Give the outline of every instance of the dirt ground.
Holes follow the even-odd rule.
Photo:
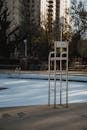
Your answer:
[[[54,110],[53,106],[47,107],[49,106],[33,106],[25,107],[7,108],[0,108],[0,130],[87,130],[87,103],[82,103],[84,104],[69,104],[69,108],[65,108],[64,106],[57,106],[56,110],[55,108]]]

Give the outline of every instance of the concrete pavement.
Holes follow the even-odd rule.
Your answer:
[[[82,103],[84,104],[69,104],[69,108],[65,108],[64,106],[57,106],[57,107],[55,110],[52,105],[50,108],[47,106],[36,106],[24,107],[10,108],[0,109],[0,130],[87,130],[87,103]]]

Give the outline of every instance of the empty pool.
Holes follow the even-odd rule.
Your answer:
[[[0,79],[0,107],[9,107],[22,106],[35,105],[39,105],[48,104],[48,80],[43,80],[43,78],[36,79],[32,77],[33,78],[20,78],[16,76],[16,79],[14,76],[14,78],[10,76],[8,78],[5,74],[5,78],[3,75]],[[69,81],[69,103],[80,103],[87,102],[87,82],[83,82]],[[51,80],[51,103],[53,104],[54,99],[54,95],[53,91],[54,85],[53,80]],[[60,98],[59,88],[60,84],[58,79],[57,82],[57,104],[59,104]],[[65,103],[65,86],[66,84],[64,80],[63,83],[62,100],[63,103]],[[77,77],[78,79],[78,76]]]

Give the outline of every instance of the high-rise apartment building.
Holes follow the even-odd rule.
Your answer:
[[[55,0],[41,0],[41,16],[40,14],[41,18],[41,25],[44,27],[47,22],[48,14],[48,8],[52,8],[50,7],[49,6],[49,1],[52,1],[53,2],[51,6],[53,6],[52,9],[53,7],[52,11],[53,9],[52,15],[53,13],[53,20],[55,20]]]
[[[21,17],[19,17],[20,15],[20,11],[22,4],[19,4],[21,3],[17,0],[5,0],[5,7],[9,8],[8,9],[8,14],[9,14],[7,18],[10,22],[11,20],[11,22],[10,26],[9,31],[11,31],[15,28],[20,25],[21,21]]]
[[[28,24],[32,23],[36,25],[39,25],[40,23],[40,0],[5,0],[4,5],[4,6],[8,8],[8,12],[9,16],[8,17],[9,21],[11,21],[10,28],[9,27],[9,32],[11,32],[16,28],[20,26],[25,23],[25,24],[28,23]]]
[[[66,10],[67,10],[67,12],[70,7],[70,0],[53,0],[53,20],[56,21],[56,27],[58,28],[61,18],[65,18],[66,17],[68,22],[69,22],[69,15],[66,16]],[[41,4],[42,2],[41,6],[42,4],[41,9],[42,7],[41,12],[42,10],[41,16],[41,20],[44,21],[45,20],[46,22],[48,11],[47,12],[48,8],[48,4],[49,0],[43,0],[45,1],[42,0]]]
[[[29,4],[30,16],[30,22],[36,25],[40,25],[40,0],[28,0]]]
[[[61,22],[64,22],[65,17],[66,18],[68,23],[69,23],[69,12],[70,4],[70,0],[56,0],[56,22],[59,27],[59,23]],[[63,20],[64,21],[62,21],[62,20]]]
[[[8,12],[7,20],[10,21],[10,25],[7,31],[7,35],[9,35],[12,40],[14,36],[13,35],[13,34],[18,32],[18,28],[21,27],[22,24],[24,20],[24,15],[25,17],[24,13],[21,12],[25,12],[24,6],[22,0],[4,0],[4,8],[7,8],[8,9],[7,14]]]
[[[27,52],[30,53],[31,44],[30,46],[31,42],[30,43],[31,37],[32,33],[31,35],[32,28],[36,27],[34,26],[39,26],[40,24],[40,1],[42,0],[4,0],[4,4],[3,8],[7,8],[8,9],[7,14],[8,14],[7,17],[7,21],[8,19],[11,23],[7,31],[7,37],[8,37],[7,41],[8,43],[12,43],[12,44],[14,47],[12,54],[16,56],[15,57],[19,56],[16,54],[22,53],[23,50],[24,52],[24,48],[25,44],[24,41],[27,41]]]
[[[41,9],[40,13],[41,11],[40,17],[41,21],[41,25],[44,27],[45,22],[46,24],[47,18],[47,1],[45,0],[41,0]]]
[[[56,23],[55,25],[56,29],[55,28],[56,33],[56,37],[57,41],[59,38],[58,37],[60,32],[60,28],[62,24],[63,26],[63,30],[68,31],[69,30],[68,26],[70,23],[70,16],[69,12],[70,6],[70,0],[56,0],[56,17],[55,22],[56,20],[55,24]],[[65,25],[67,22],[67,28],[65,28],[66,26]]]

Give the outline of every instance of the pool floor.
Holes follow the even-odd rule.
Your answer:
[[[0,92],[0,107],[9,107],[20,106],[37,105],[41,105],[48,104],[48,80],[43,80],[27,79],[23,79],[7,78],[2,78],[4,79],[0,79],[0,88],[7,88],[5,89],[1,89]],[[85,82],[70,82],[69,80],[69,103],[82,103],[87,102],[87,83]],[[63,85],[62,94],[62,103],[65,103],[66,91],[65,93],[66,87],[66,83],[63,81],[62,87]],[[60,83],[61,82],[57,81],[57,102],[55,103],[59,104],[60,102],[60,92],[59,94],[60,88]],[[54,95],[53,91],[54,87],[54,83],[55,82],[51,81],[51,104],[53,104],[54,100]]]

